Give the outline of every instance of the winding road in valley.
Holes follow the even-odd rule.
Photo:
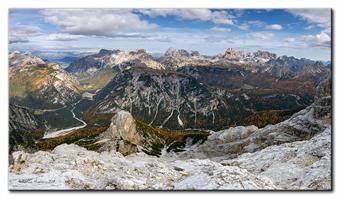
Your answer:
[[[72,114],[74,119],[82,123],[82,125],[77,126],[64,129],[58,130],[59,131],[49,132],[45,132],[45,134],[43,138],[44,139],[56,137],[63,135],[64,135],[78,129],[83,128],[88,125],[87,124],[87,123],[81,119],[76,116],[74,112],[74,110],[76,106],[81,100],[79,100],[79,101],[71,105],[73,107],[70,111]]]

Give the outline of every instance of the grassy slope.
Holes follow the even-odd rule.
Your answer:
[[[94,73],[96,74],[91,75],[84,73],[80,74],[77,76],[82,86],[82,90],[86,91],[91,90],[95,90],[103,88],[116,74],[111,68],[105,68]]]

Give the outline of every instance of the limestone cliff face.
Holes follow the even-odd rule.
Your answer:
[[[240,54],[234,49],[232,48],[228,48],[223,57],[223,58],[230,59],[238,59],[240,58]]]

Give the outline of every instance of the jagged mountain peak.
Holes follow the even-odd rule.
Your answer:
[[[223,58],[230,59],[239,59],[240,57],[240,52],[239,52],[232,48],[228,48],[226,52],[224,53]]]
[[[172,56],[177,57],[182,56],[189,57],[190,55],[190,53],[184,49],[176,49],[172,47],[171,47],[165,52],[164,56]]]
[[[115,52],[113,50],[101,49],[100,49],[99,53],[97,54],[98,58],[100,56],[110,55]]]
[[[263,51],[259,50],[253,53],[252,54],[253,57],[260,57],[266,59],[273,59],[277,58],[277,54],[267,51]]]

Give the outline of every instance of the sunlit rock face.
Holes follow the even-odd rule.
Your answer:
[[[223,58],[230,59],[238,59],[240,58],[240,54],[234,49],[232,48],[228,48],[223,57]]]
[[[137,145],[142,145],[142,137],[137,133],[136,128],[135,120],[129,112],[125,111],[119,111],[113,116],[110,127],[98,138],[98,142],[103,144],[100,150],[115,150],[125,155],[129,155],[138,151]]]

